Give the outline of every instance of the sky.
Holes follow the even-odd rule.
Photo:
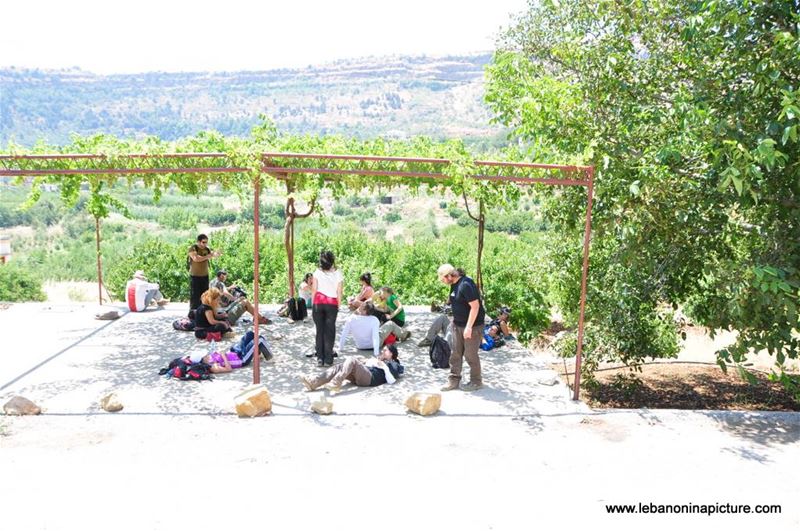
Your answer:
[[[499,31],[510,24],[513,15],[526,9],[527,0],[284,0],[279,2],[270,0],[136,0],[1,0],[0,67],[52,69],[78,68],[100,74],[149,72],[265,70],[277,68],[297,68],[351,58],[392,55],[444,55],[494,50]]]

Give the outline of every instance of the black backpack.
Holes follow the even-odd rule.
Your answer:
[[[288,317],[294,321],[301,321],[307,317],[307,309],[305,299],[301,298],[293,298],[288,301]]]
[[[430,346],[429,353],[430,360],[434,369],[450,369],[449,359],[451,354],[451,348],[448,342],[441,337],[437,335]]]

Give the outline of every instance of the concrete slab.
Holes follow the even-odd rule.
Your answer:
[[[233,413],[233,397],[253,379],[248,368],[205,382],[182,382],[158,377],[157,370],[173,358],[208,345],[171,328],[171,321],[185,314],[185,305],[169,305],[163,310],[132,314],[111,323],[93,321],[93,312],[54,320],[45,339],[36,335],[33,306],[17,305],[0,313],[0,328],[9,331],[10,352],[29,352],[28,365],[17,360],[0,372],[0,402],[20,393],[46,409],[40,417],[0,417],[0,520],[7,529],[209,529],[253,527],[351,529],[526,529],[549,525],[627,529],[713,526],[728,529],[795,529],[800,527],[800,513],[795,502],[800,491],[800,414],[636,410],[598,412],[570,400],[566,386],[539,384],[549,373],[548,364],[513,345],[482,355],[487,388],[471,394],[459,391],[444,393],[441,413],[428,419],[406,413],[402,403],[413,391],[434,391],[446,381],[446,371],[431,369],[426,352],[414,346],[434,316],[415,309],[408,312],[413,338],[399,347],[407,375],[395,385],[368,389],[346,388],[333,398],[336,413],[323,417],[309,413],[310,404],[323,392],[306,393],[297,376],[317,370],[305,353],[313,346],[313,324],[280,322],[263,328],[275,351],[275,360],[262,365],[261,378],[270,390],[275,412],[269,417],[239,420]],[[781,514],[693,515],[608,514],[606,504],[781,504]],[[114,415],[100,410],[98,400],[113,389],[126,407]],[[178,499],[197,503],[201,516],[187,520],[185,511],[175,509]]]

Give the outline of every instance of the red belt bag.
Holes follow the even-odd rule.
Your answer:
[[[318,291],[315,295],[312,301],[314,305],[324,304],[329,305],[333,305],[338,306],[339,302],[337,298],[327,296]]]

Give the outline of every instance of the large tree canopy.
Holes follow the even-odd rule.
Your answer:
[[[532,0],[528,9],[506,33],[490,67],[487,99],[501,123],[513,127],[518,137],[540,150],[542,146],[565,153],[584,153],[585,162],[599,165],[588,307],[591,321],[587,348],[597,355],[636,361],[648,356],[671,356],[678,350],[670,308],[680,303],[699,322],[713,328],[730,328],[739,331],[737,345],[719,353],[721,363],[742,361],[751,349],[767,349],[779,364],[798,355],[797,308],[800,280],[800,158],[798,151],[800,52],[798,2],[769,0],[696,1],[672,0],[601,0],[597,2]],[[575,193],[552,194],[547,214],[564,231],[578,230],[569,214],[583,200]],[[577,249],[555,244],[554,267],[561,273],[554,286],[576,284],[561,281],[574,274]],[[571,293],[559,302],[574,313]]]

